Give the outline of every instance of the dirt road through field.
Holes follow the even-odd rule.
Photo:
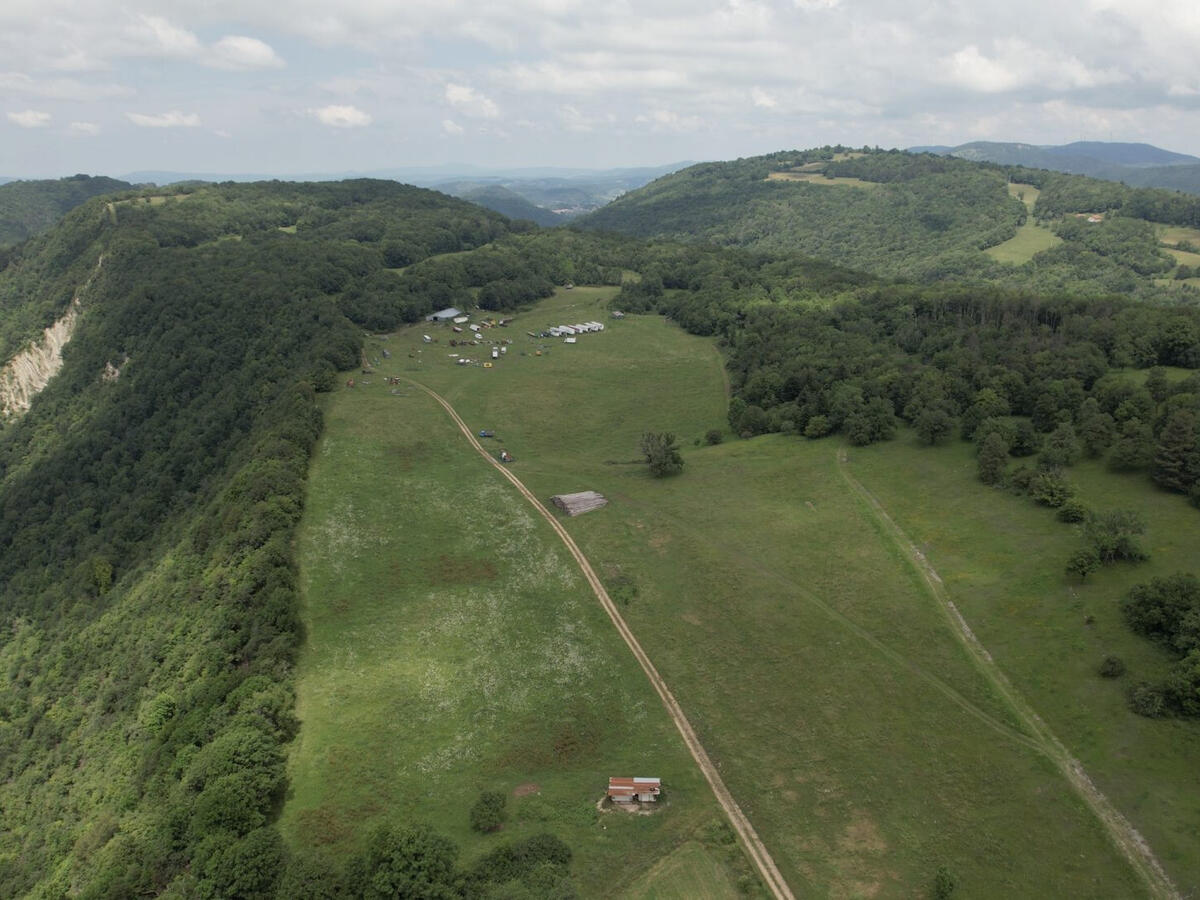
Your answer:
[[[769,890],[777,900],[795,900],[793,894],[755,830],[730,793],[679,704],[617,609],[590,563],[561,523],[509,469],[491,456],[476,439],[475,434],[447,401],[425,385],[409,379],[411,383],[429,395],[445,409],[475,450],[508,479],[553,528],[576,561],[595,595],[655,689],[680,733],[688,749],[705,777]]]
[[[845,482],[866,504],[871,514],[921,576],[930,594],[944,610],[951,627],[982,674],[1025,725],[1036,737],[1042,753],[1051,760],[1101,822],[1112,840],[1142,877],[1152,897],[1177,900],[1180,895],[1144,838],[1093,783],[1082,766],[1007,678],[974,633],[946,591],[941,578],[925,556],[893,519],[877,498],[849,472],[846,450],[837,453],[837,467]]]

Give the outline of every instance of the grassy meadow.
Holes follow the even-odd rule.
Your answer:
[[[1129,712],[1123,691],[1131,681],[1161,679],[1171,660],[1151,643],[1129,631],[1121,619],[1119,600],[1131,586],[1158,575],[1196,569],[1200,561],[1196,541],[1200,513],[1179,496],[1154,489],[1142,475],[1114,475],[1095,462],[1078,463],[1069,474],[1085,504],[1095,509],[1132,508],[1144,514],[1149,526],[1144,542],[1152,557],[1146,564],[1109,566],[1082,583],[1064,573],[1065,560],[1081,543],[1077,528],[1057,522],[1052,511],[977,482],[973,447],[961,443],[933,450],[918,446],[909,435],[892,444],[852,450],[850,468],[882,502],[937,569],[954,600],[1001,667],[1086,768],[1090,776],[1148,840],[1186,897],[1200,892],[1200,794],[1196,789],[1196,761],[1200,752],[1200,723],[1172,719],[1150,720]],[[1122,679],[1106,680],[1095,674],[1100,661],[1109,654],[1123,658],[1129,671]]]
[[[327,398],[326,428],[312,467],[307,508],[299,539],[307,642],[298,667],[298,714],[303,724],[289,761],[291,791],[280,824],[294,849],[342,860],[382,821],[427,822],[459,843],[464,863],[509,840],[549,831],[566,840],[575,853],[573,868],[585,896],[609,896],[682,846],[701,847],[696,838],[721,824],[718,807],[647,681],[548,525],[472,451],[438,405],[415,387],[395,388],[361,375],[355,389],[342,388]],[[596,809],[611,773],[662,776],[667,800],[654,816]],[[477,835],[468,828],[468,810],[484,789],[507,794],[509,818],[500,834]],[[706,862],[730,886],[750,870],[741,855],[705,850]]]
[[[926,893],[939,864],[953,870],[963,896],[1139,897],[1145,890],[1098,824],[967,656],[916,574],[838,473],[836,440],[811,442],[779,435],[700,447],[705,430],[724,427],[726,381],[715,346],[655,316],[610,320],[603,304],[613,289],[577,288],[554,297],[486,336],[514,340],[495,367],[455,366],[448,327],[419,326],[367,347],[383,374],[409,375],[443,394],[475,430],[490,429],[515,458],[512,468],[538,496],[596,488],[612,501],[607,508],[566,522],[681,703],[723,776],[798,896],[907,897]],[[679,840],[704,819],[698,790],[696,822],[662,837],[658,863],[633,883],[632,896],[685,896],[695,864],[677,861],[707,844]],[[652,480],[638,461],[637,439],[644,430],[671,430],[684,444],[686,469],[677,479]],[[461,479],[490,479],[480,460],[450,473],[454,435],[422,417],[422,440],[438,450],[424,491]],[[593,319],[609,325],[603,334],[581,335],[575,345],[527,337],[549,325]],[[443,775],[466,804],[484,784],[473,761]],[[594,851],[582,826],[568,837],[581,858]],[[421,495],[406,491],[398,502],[408,523]],[[458,732],[431,735],[429,748],[396,751],[409,760]],[[853,451],[851,469],[874,490],[878,487]],[[595,641],[608,641],[611,627],[597,615]],[[301,690],[318,691],[317,669],[309,668]],[[1048,698],[1021,684],[1041,713]],[[371,385],[352,402],[376,392],[388,404],[387,388]],[[329,455],[324,449],[314,470],[314,489]],[[955,450],[937,450],[929,458],[953,462]],[[612,887],[588,879],[588,892],[607,893]],[[665,717],[647,705],[645,725]],[[1084,722],[1102,711],[1073,709]],[[298,761],[297,798],[307,780]],[[312,642],[320,645],[322,626],[313,623]],[[873,451],[884,461],[895,443]],[[313,798],[288,810],[322,805]]]
[[[1022,200],[1029,211],[1029,215],[1013,237],[984,251],[989,256],[999,262],[1015,264],[1019,265],[1029,261],[1038,253],[1062,243],[1062,239],[1053,233],[1048,227],[1036,224],[1032,216],[1032,211],[1040,192],[1035,186],[1021,183],[1008,183],[1008,195]]]
[[[865,189],[876,189],[880,187],[880,183],[867,181],[854,177],[828,177],[818,172],[788,171],[784,172],[771,172],[766,179],[770,181],[780,181],[799,182],[827,186],[844,186]]]

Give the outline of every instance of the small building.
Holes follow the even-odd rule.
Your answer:
[[[585,491],[568,494],[554,495],[551,499],[552,503],[569,516],[575,516],[607,505],[608,501],[604,496],[594,491]]]
[[[607,795],[612,801],[622,803],[645,802],[656,802],[661,791],[661,779],[656,777],[610,777]]]
[[[460,325],[465,323],[469,320],[469,316],[465,315],[461,315],[453,317],[453,324]]]
[[[457,317],[462,316],[462,312],[456,308],[450,307],[438,311],[426,317],[425,321],[434,322],[450,321]]]

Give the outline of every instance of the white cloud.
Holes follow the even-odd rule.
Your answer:
[[[448,119],[444,119],[441,124],[445,133],[456,136],[463,134],[465,130],[464,128],[452,120]]]
[[[208,65],[218,68],[241,70],[280,68],[286,65],[270,45],[253,37],[234,35],[222,37],[210,48],[206,61]]]
[[[140,127],[161,128],[184,127],[198,127],[201,123],[198,114],[193,113],[187,114],[175,110],[159,114],[126,113],[126,117],[134,124]]]
[[[500,110],[494,101],[468,86],[448,82],[445,87],[445,99],[460,112],[464,115],[477,118],[494,118],[499,116]]]
[[[101,128],[98,124],[90,122],[75,121],[70,123],[68,130],[69,134],[76,136],[93,136],[97,135],[101,132]]]
[[[52,117],[50,113],[42,111],[37,111],[30,109],[19,112],[11,112],[7,113],[7,117],[10,121],[19,126],[27,129],[44,127],[50,123]]]
[[[751,89],[751,98],[754,106],[767,109],[772,109],[778,106],[778,102],[774,97],[757,86]]]
[[[365,127],[373,121],[372,116],[352,105],[329,105],[324,107],[308,110],[309,114],[326,126],[342,128]]]
[[[143,15],[126,28],[129,55],[157,56],[171,58],[189,58],[197,56],[202,51],[202,44],[192,32],[174,25],[161,16]]]

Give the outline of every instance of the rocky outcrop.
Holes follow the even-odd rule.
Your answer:
[[[66,313],[43,332],[42,338],[20,352],[0,370],[0,415],[10,417],[22,414],[29,409],[33,399],[62,368],[62,351],[73,335],[81,312],[81,297],[104,261],[101,256],[88,280],[76,294]]]

